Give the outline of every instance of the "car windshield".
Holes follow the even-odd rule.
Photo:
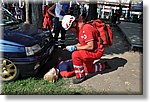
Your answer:
[[[3,8],[2,9],[1,11],[2,15],[2,19],[0,21],[0,25],[9,25],[19,23],[19,22],[7,9]]]

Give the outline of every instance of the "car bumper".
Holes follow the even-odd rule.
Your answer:
[[[21,58],[9,58],[16,66],[18,68],[21,75],[21,76],[25,77],[26,76],[31,76],[36,74],[43,64],[44,65],[46,63],[51,54],[54,49],[54,46],[53,46],[50,48],[43,54],[36,56]]]
[[[40,61],[36,60],[38,61],[30,62],[14,62],[14,63],[19,70],[19,71],[22,77],[23,75],[23,77],[28,76],[35,75],[40,67]]]

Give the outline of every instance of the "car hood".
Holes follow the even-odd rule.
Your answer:
[[[20,25],[16,24],[18,25],[9,26],[5,26],[4,28],[4,32],[3,39],[8,41],[16,43],[15,46],[17,45],[24,46],[31,46],[35,44],[39,43],[44,39],[46,38],[46,35],[42,30],[38,29],[32,25],[26,24],[18,24]]]

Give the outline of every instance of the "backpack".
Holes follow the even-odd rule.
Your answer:
[[[113,36],[111,27],[107,24],[105,24],[102,20],[98,19],[97,20],[93,20],[86,22],[96,28],[99,32],[99,39],[100,37],[99,42],[104,45],[105,48],[111,46],[112,46],[113,40]]]

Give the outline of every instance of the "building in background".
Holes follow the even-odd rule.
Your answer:
[[[112,16],[112,12],[113,10],[115,14],[118,10],[119,10],[121,9],[122,13],[120,17],[120,20],[124,20],[128,19],[128,13],[131,19],[132,18],[133,18],[134,15],[137,15],[138,19],[142,13],[142,9],[141,11],[135,11],[131,9],[130,11],[129,8],[129,4],[131,1],[131,8],[134,7],[135,7],[141,3],[142,3],[142,0],[130,0],[132,1],[128,0],[99,0],[97,4],[98,4],[97,12],[98,14],[98,18],[107,19],[108,19]],[[140,5],[142,5],[141,8],[143,8],[143,4]],[[121,8],[120,7],[121,4]]]

